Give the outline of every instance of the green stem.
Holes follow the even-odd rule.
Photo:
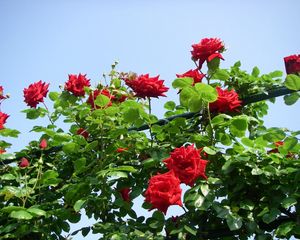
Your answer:
[[[211,128],[210,143],[212,146],[213,144],[214,140],[213,142],[214,134],[213,127],[211,121],[211,114],[210,113],[209,102],[207,106],[207,111],[209,123],[210,128]]]
[[[49,110],[46,104],[43,102],[43,104],[44,106],[47,111],[47,116],[52,125],[54,125],[54,123],[51,118]]]
[[[149,111],[149,131],[151,139],[151,149],[153,146],[153,140],[154,142],[152,130],[151,127],[152,129],[151,118],[151,111],[152,113],[151,106],[151,99],[152,98],[148,97]]]

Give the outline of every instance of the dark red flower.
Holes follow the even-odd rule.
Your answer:
[[[194,60],[195,61],[199,60],[199,67],[200,69],[205,61],[209,62],[215,58],[219,58],[224,60],[220,52],[224,51],[224,45],[222,41],[218,38],[204,38],[197,44],[193,44],[192,46],[193,50],[191,52],[193,61]]]
[[[40,148],[43,149],[47,148],[47,140],[46,139],[42,139],[39,145]]]
[[[79,73],[78,77],[77,75],[70,74],[69,76],[69,80],[65,83],[65,90],[72,92],[75,96],[84,96],[85,94],[84,87],[90,87],[90,80],[86,78],[86,74],[84,75],[83,75]]]
[[[29,166],[30,163],[29,162],[27,158],[23,157],[21,160],[20,164],[19,162],[19,167],[21,168],[25,168]]]
[[[4,96],[3,92],[3,88],[4,87],[0,86],[0,100],[8,98],[5,96]]]
[[[109,90],[105,89],[99,90],[100,89],[96,89],[96,90],[92,92],[89,96],[88,101],[87,99],[87,103],[91,105],[92,109],[96,109],[101,107],[96,106],[96,104],[94,102],[98,95],[99,96],[101,94],[108,97],[111,101],[108,103],[106,107],[108,107],[112,105],[112,102],[110,102],[116,98],[114,96],[110,94]]]
[[[209,104],[210,111],[215,112],[223,113],[227,112],[231,112],[238,111],[238,109],[241,105],[242,101],[239,100],[239,96],[238,95],[233,89],[229,91],[229,90],[226,89],[224,90],[219,87],[216,88],[216,89],[218,93],[218,97],[216,101],[212,103]]]
[[[40,81],[29,85],[29,87],[24,89],[23,91],[25,100],[24,100],[27,105],[33,108],[37,108],[36,107],[39,102],[43,102],[44,100],[43,98],[47,96],[49,84],[47,84],[44,82]]]
[[[300,54],[298,55],[293,55],[285,57],[284,59],[286,71],[287,74],[298,74],[296,73],[300,74]]]
[[[86,140],[89,136],[89,133],[83,128],[79,128],[76,133],[78,133],[76,134],[83,136]]]
[[[147,98],[153,97],[166,96],[164,93],[169,90],[169,88],[163,85],[164,81],[165,80],[159,80],[159,75],[155,77],[149,77],[149,74],[144,74],[146,75],[141,75],[132,79],[126,79],[125,81],[126,85],[133,89],[134,92],[136,97],[144,98],[149,97]]]
[[[277,147],[273,149],[269,151],[267,152],[269,153],[279,153],[278,147],[285,145],[284,144],[284,142],[282,141],[279,141],[275,142],[275,147]]]
[[[128,150],[128,148],[118,148],[116,151],[119,153],[121,153]]]
[[[5,125],[7,118],[10,116],[0,111],[0,130],[4,128],[4,123]]]
[[[196,69],[194,70],[190,70],[182,74],[176,74],[177,78],[181,78],[188,77],[193,78],[194,82],[193,81],[193,85],[197,83],[202,82],[202,80],[205,76],[205,74],[199,73],[200,72]]]
[[[127,202],[130,202],[131,198],[130,200],[130,195],[129,194],[131,190],[129,189],[131,188],[124,188],[119,191],[121,195],[123,200]]]
[[[170,157],[164,160],[164,162],[169,170],[173,170],[176,176],[180,179],[181,183],[184,183],[188,185],[193,186],[196,180],[200,177],[207,180],[207,176],[205,174],[206,166],[208,162],[207,160],[203,160],[200,155],[200,150],[196,149],[193,144],[189,146],[177,148],[171,152]]]
[[[145,193],[145,201],[152,205],[152,209],[156,208],[160,211],[166,214],[167,210],[170,205],[177,205],[182,206],[181,195],[182,191],[180,187],[180,180],[175,176],[174,171],[170,171],[163,174],[159,174],[154,176],[150,178],[148,187]]]

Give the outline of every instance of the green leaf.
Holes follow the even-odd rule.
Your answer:
[[[63,144],[63,151],[68,154],[77,153],[79,149],[79,147],[76,143],[72,142],[68,143],[67,142],[64,146]]]
[[[211,86],[207,84],[201,83],[196,83],[195,86],[196,91],[200,94],[200,98],[208,103],[213,102],[217,100],[218,94],[216,90],[216,89]]]
[[[203,149],[207,154],[211,155],[215,155],[217,152],[211,148],[207,147],[204,147]]]
[[[123,117],[126,122],[131,123],[135,122],[136,120],[140,118],[139,110],[136,108],[128,108],[130,109],[126,109],[123,114]]]
[[[231,124],[229,128],[231,133],[236,136],[239,137],[243,137],[245,134],[246,129],[247,131],[248,125],[247,120],[243,118],[235,118],[231,120]]]
[[[37,119],[39,117],[44,117],[47,111],[46,109],[42,108],[38,107],[40,108],[32,108],[26,109],[22,111],[20,111],[26,113],[26,118],[31,119]]]
[[[298,141],[299,140],[295,137],[288,137],[284,140],[284,144],[282,148],[286,150],[286,151],[290,151],[294,149],[293,148],[297,145]]]
[[[209,188],[208,184],[202,184],[200,187],[201,191],[205,198],[207,196],[209,192]]]
[[[300,90],[300,77],[296,75],[292,74],[288,74],[290,75],[287,75],[285,82],[284,82],[286,87],[289,89],[294,90]]]
[[[59,97],[59,93],[57,92],[50,92],[48,96],[49,96],[49,98],[53,101],[57,100]]]
[[[154,218],[161,222],[163,222],[165,220],[164,215],[163,213],[159,211],[155,211],[152,216]]]
[[[187,225],[184,225],[184,229],[191,234],[195,236],[197,235],[197,230],[194,228]]]
[[[80,159],[76,159],[74,163],[75,172],[79,172],[83,170],[86,164],[86,158],[78,158]]]
[[[192,85],[194,80],[192,79],[194,78],[186,77],[184,78],[178,78],[174,80],[172,84],[173,88],[183,88],[189,86],[191,86]]]
[[[242,219],[241,217],[229,214],[229,215],[226,216],[226,221],[228,226],[231,231],[237,230],[241,228],[242,226]]]
[[[281,204],[284,208],[288,208],[292,206],[296,205],[297,201],[296,199],[292,197],[287,197],[289,198],[285,198],[281,203]]]
[[[199,112],[203,107],[202,103],[203,103],[202,99],[199,97],[196,96],[192,97],[189,101],[188,106],[191,112]]]
[[[110,98],[102,94],[99,94],[96,98],[94,102],[97,106],[102,107],[104,107],[108,105],[110,101]]]
[[[18,219],[21,220],[28,220],[32,219],[33,216],[28,212],[24,210],[20,210],[18,211],[12,211],[9,216],[12,218]]]
[[[296,224],[297,223],[290,221],[292,222],[289,222],[282,224],[277,228],[275,232],[276,236],[287,237],[288,237],[287,234],[292,231],[292,230]]]
[[[172,111],[174,110],[176,106],[175,102],[171,101],[169,101],[165,103],[164,106],[165,109]]]
[[[80,199],[76,201],[73,207],[76,212],[79,212],[82,207],[83,209],[85,202],[86,204],[86,200],[84,200]]]
[[[268,224],[274,221],[281,212],[278,209],[272,208],[271,211],[263,215],[262,219],[263,221],[264,222]]]
[[[0,130],[0,135],[4,137],[12,137],[17,138],[20,133],[18,130],[6,128],[4,128]]]
[[[10,213],[14,211],[25,210],[25,211],[27,210],[23,207],[17,206],[6,206],[8,207],[3,207],[0,211],[7,213]]]
[[[286,105],[292,105],[297,102],[297,101],[300,97],[299,93],[295,92],[294,93],[287,95],[284,96],[284,101]]]
[[[259,71],[258,67],[255,66],[252,71],[251,75],[255,77],[258,77],[260,72],[260,69]]]
[[[196,97],[197,99],[198,96],[194,89],[191,87],[186,87],[182,89],[180,93],[180,104],[183,106],[188,107],[190,99],[193,97]]]
[[[227,81],[230,77],[229,72],[228,74],[227,70],[223,69],[217,69],[217,71],[213,74],[212,79],[217,79],[225,81]]]
[[[249,147],[253,147],[254,144],[253,141],[248,138],[245,137],[241,139],[241,141],[245,146]]]
[[[8,173],[9,174],[5,174],[1,176],[1,180],[13,180],[17,178],[12,174]]]
[[[46,212],[43,210],[38,208],[32,207],[26,210],[34,216],[46,216]]]

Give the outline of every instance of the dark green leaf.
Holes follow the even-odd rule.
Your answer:
[[[300,97],[299,93],[295,92],[294,93],[287,95],[284,96],[284,101],[286,105],[292,105],[297,102],[297,101]]]
[[[255,66],[252,71],[251,75],[255,77],[258,77],[260,72],[258,68],[258,67]]]
[[[241,228],[242,224],[242,219],[241,217],[230,214],[226,216],[226,221],[228,226],[231,231],[237,230]]]
[[[175,102],[171,101],[169,101],[165,103],[164,106],[165,109],[172,111],[174,110],[176,106]]]

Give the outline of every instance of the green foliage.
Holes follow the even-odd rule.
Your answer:
[[[49,93],[49,97],[53,103],[53,113],[43,108],[31,108],[23,111],[29,120],[47,116],[49,120],[49,125],[33,127],[32,131],[47,139],[48,147],[40,150],[38,140],[31,141],[26,148],[14,154],[5,152],[0,155],[0,207],[0,239],[63,239],[66,231],[70,237],[78,234],[101,233],[101,239],[165,239],[164,230],[170,239],[246,239],[254,235],[256,239],[272,239],[273,235],[281,239],[300,236],[300,227],[298,222],[300,197],[299,186],[300,176],[299,145],[299,133],[281,127],[266,128],[263,123],[263,118],[268,112],[268,105],[264,101],[243,106],[237,111],[222,112],[209,110],[209,104],[218,100],[217,86],[237,92],[240,99],[253,94],[263,93],[270,88],[283,85],[281,71],[276,71],[263,75],[256,66],[250,74],[240,68],[242,63],[238,62],[228,69],[219,69],[220,59],[216,58],[207,64],[206,82],[196,83],[190,77],[174,79],[172,86],[179,92],[179,104],[169,100],[164,104],[166,120],[160,121],[150,110],[148,99],[137,99],[123,84],[125,73],[118,73],[114,63],[110,75],[110,85],[106,87],[113,96],[126,95],[127,100],[123,102],[100,94],[95,100],[97,108],[93,109],[86,102],[89,93],[95,89],[85,87],[86,97],[77,97],[67,91]],[[199,178],[193,186],[188,186],[183,198],[184,213],[173,219],[155,209],[151,217],[138,216],[139,211],[133,208],[133,199],[144,196],[150,177],[167,171],[164,161],[174,149],[192,143],[198,148],[202,159],[208,160],[206,171],[207,179]],[[84,211],[89,218],[94,217],[97,222],[91,226],[85,226],[71,234],[69,224],[79,222]],[[288,75],[284,84],[288,89],[299,91],[299,77],[295,75]],[[0,132],[1,137],[18,137],[20,133],[15,129],[2,128]],[[299,98],[299,92],[294,92],[284,97],[286,105],[293,105]],[[10,143],[0,140],[1,149],[9,150]],[[120,190],[130,188],[129,199],[124,198]],[[28,159],[29,165],[21,167],[18,165],[24,156]],[[67,126],[62,130],[57,125],[61,118]],[[142,208],[151,210],[153,206],[145,201]],[[224,231],[230,237],[218,236]],[[84,130],[85,135],[78,132],[80,128]],[[99,83],[98,89],[103,89],[103,84]],[[3,161],[15,161],[8,164]]]

